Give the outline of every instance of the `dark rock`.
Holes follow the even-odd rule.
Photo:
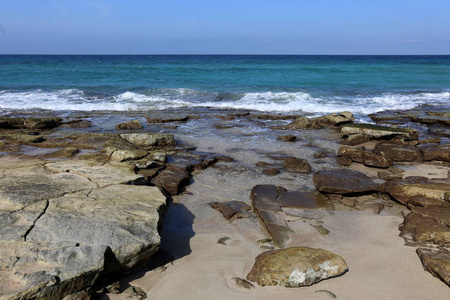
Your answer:
[[[152,179],[152,183],[157,186],[163,189],[172,195],[176,195],[182,192],[183,188],[190,182],[190,176],[189,172],[185,169],[173,168],[167,168],[160,172],[156,177]]]
[[[254,266],[246,278],[251,281],[256,283],[261,286],[271,286],[275,285],[289,287],[296,287],[312,285],[324,279],[340,275],[344,273],[348,270],[347,264],[343,258],[331,252],[325,250],[305,247],[294,247],[290,248],[268,251],[261,254],[256,257]]]
[[[33,129],[37,130],[52,129],[59,126],[62,122],[62,119],[57,117],[38,118],[34,117],[26,118],[18,118],[0,117],[0,128],[7,129]]]
[[[267,162],[261,161],[259,162],[257,162],[256,165],[258,167],[262,167],[275,166],[272,164]]]
[[[423,154],[423,160],[426,161],[441,161],[450,162],[450,144],[445,144],[447,145],[422,145],[418,147]]]
[[[239,201],[230,201],[228,202],[213,202],[209,204],[212,208],[217,210],[222,213],[225,219],[229,220],[230,219],[234,217],[235,218],[244,218],[252,216],[250,212],[251,208],[252,207],[243,202]]]
[[[338,151],[338,157],[345,157],[350,159],[354,162],[363,163],[364,165],[372,167],[387,168],[391,165],[391,162],[382,155],[374,154],[364,150],[360,149],[353,148],[346,146],[341,146]]]
[[[353,162],[350,158],[346,157],[338,157],[336,161],[340,166],[350,166]]]
[[[284,247],[285,243],[289,238],[290,230],[285,221],[283,216],[281,215],[282,209],[280,205],[277,201],[280,189],[273,185],[257,185],[252,189],[250,197],[252,201],[253,210],[254,210],[265,229],[271,235],[275,245],[279,247]]]
[[[397,162],[419,162],[423,161],[423,155],[421,151],[415,147],[403,145],[395,143],[384,143],[377,145],[373,151],[374,153],[382,155],[391,160]]]
[[[369,136],[362,134],[354,134],[350,135],[342,141],[343,144],[351,146],[361,144],[370,141],[370,140]]]
[[[125,130],[138,129],[142,129],[143,127],[139,120],[133,120],[131,121],[130,121],[122,123],[116,125],[116,129],[119,130]]]
[[[313,181],[316,187],[320,192],[338,194],[364,194],[376,192],[379,190],[379,185],[374,182],[366,175],[360,172],[346,169],[339,169],[335,170],[325,170],[316,172],[313,176]]]
[[[319,152],[315,152],[313,155],[314,158],[324,158],[328,156],[327,153],[326,153],[322,151],[317,151]]]
[[[281,135],[283,136],[278,136],[278,138],[277,139],[281,141],[289,142],[293,142],[297,141],[297,137],[294,135]]]
[[[277,187],[273,185],[257,185],[252,189],[250,197],[252,201],[252,206],[256,211],[267,210],[278,212],[282,211],[281,207],[277,200],[279,195],[279,191]]]
[[[325,197],[315,194],[309,192],[299,191],[289,191],[281,193],[278,199],[279,204],[283,207],[298,208],[304,209],[308,209],[327,208],[332,209],[332,205]]]
[[[189,120],[189,118],[187,115],[186,117],[174,118],[165,118],[167,119],[158,118],[146,117],[148,123],[164,123],[181,122],[185,122]]]
[[[423,267],[434,276],[440,279],[445,283],[450,286],[450,251],[444,248],[436,249],[432,249],[420,248],[416,250],[416,252],[421,260]]]
[[[277,168],[267,168],[269,169],[264,169],[263,168],[262,173],[268,175],[272,175],[272,176],[276,175],[280,173],[280,170]]]
[[[306,160],[298,158],[292,157],[287,157],[283,162],[283,166],[286,170],[298,173],[310,173],[311,171],[311,166]]]
[[[236,277],[231,278],[234,280],[235,280],[236,285],[243,288],[250,289],[254,288],[254,285],[250,282],[248,280]]]

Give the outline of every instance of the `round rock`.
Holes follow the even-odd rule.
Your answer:
[[[254,282],[261,286],[274,286],[297,287],[312,285],[324,279],[341,275],[348,270],[348,266],[343,258],[329,251],[317,248],[301,247],[294,247],[290,248],[268,251],[261,254],[256,257],[254,266],[247,276],[247,280]]]

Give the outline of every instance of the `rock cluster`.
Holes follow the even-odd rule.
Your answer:
[[[144,263],[158,248],[160,241],[158,232],[166,206],[166,195],[180,193],[189,180],[191,172],[206,168],[218,159],[210,154],[184,150],[178,146],[172,134],[160,133],[139,133],[109,134],[84,132],[61,137],[50,130],[63,122],[58,118],[2,118],[0,124],[3,129],[0,135],[2,150],[20,154],[25,144],[38,153],[38,158],[31,153],[20,158],[5,156],[0,158],[0,286],[0,295],[5,299],[61,299],[70,294],[88,295],[91,287],[102,277],[108,274],[129,270]],[[49,158],[57,158],[57,161],[48,161]]]

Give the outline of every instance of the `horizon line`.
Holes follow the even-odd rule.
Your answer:
[[[277,53],[269,54],[240,54],[236,53],[232,54],[221,54],[213,53],[209,54],[181,53],[168,53],[164,54],[160,53],[150,53],[146,54],[142,53],[138,54],[121,54],[119,53],[115,54],[107,53],[109,54],[91,53],[76,54],[74,53],[28,53],[0,53],[0,56],[9,55],[11,56],[16,55],[31,55],[35,56],[40,55],[56,56],[60,55],[73,56],[81,55],[86,56],[93,55],[114,56],[144,56],[157,55],[161,56],[165,55],[170,56],[182,55],[189,56],[249,56],[450,56],[450,54],[275,54]]]

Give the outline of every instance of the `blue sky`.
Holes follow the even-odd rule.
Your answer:
[[[299,0],[295,1],[239,0],[216,1],[212,0],[150,0],[144,1],[90,0],[0,0],[0,54],[450,54],[450,0]]]

